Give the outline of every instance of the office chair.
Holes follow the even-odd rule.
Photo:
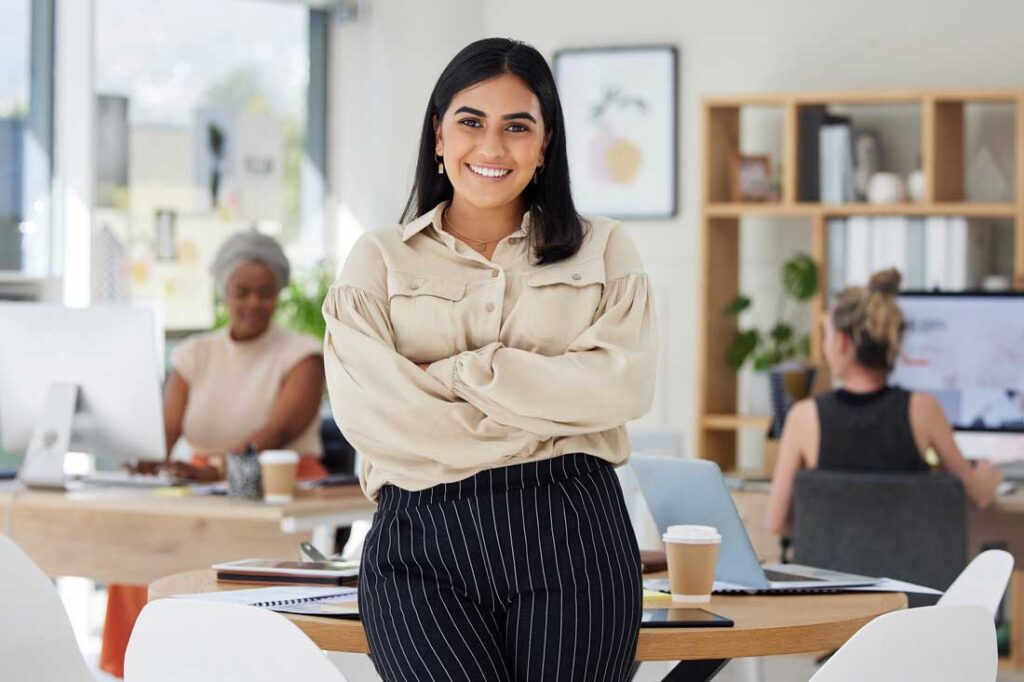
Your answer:
[[[64,682],[91,682],[94,678],[83,658],[63,605],[53,583],[9,537],[0,534],[0,680],[60,680]]]
[[[960,481],[947,474],[916,473],[898,474],[820,470],[806,470],[798,473],[795,482],[792,532],[793,560],[797,563],[873,576],[893,578],[944,590],[954,581],[966,565],[967,547],[965,496]]]
[[[995,618],[1013,570],[1014,560],[1010,553],[1002,550],[989,550],[977,555],[949,587],[938,602],[938,606],[974,605],[983,607]]]
[[[998,664],[995,632],[990,613],[980,606],[935,606],[891,612],[874,619],[857,632],[819,669],[809,682],[903,682],[907,680],[927,680],[931,682],[995,682]]]
[[[171,598],[154,601],[146,606],[135,625],[125,658],[125,681],[132,682],[272,682],[283,680],[302,680],[306,682],[342,682],[346,679],[321,650],[297,627],[280,614],[265,609],[226,603]]]

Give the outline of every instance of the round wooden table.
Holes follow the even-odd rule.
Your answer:
[[[826,651],[837,649],[861,627],[877,616],[906,607],[906,596],[901,593],[878,593],[864,592],[814,595],[717,596],[704,608],[733,619],[735,626],[726,628],[641,628],[636,658],[640,661],[717,661],[719,667],[724,659]],[[368,645],[362,626],[358,621],[286,614],[288,618],[307,634],[321,649],[344,652],[369,653]],[[149,600],[181,594],[251,588],[256,586],[217,583],[213,569],[205,569],[168,576],[153,582],[149,588]],[[647,607],[665,607],[665,602],[646,602]],[[693,679],[691,675],[671,676],[667,679]]]

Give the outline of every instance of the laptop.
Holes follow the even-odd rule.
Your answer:
[[[690,524],[714,526],[722,536],[715,576],[715,592],[774,593],[834,591],[851,587],[870,586],[879,581],[875,578],[792,564],[760,564],[718,466],[708,460],[671,458],[634,454],[630,462],[659,531],[663,532],[669,525]]]

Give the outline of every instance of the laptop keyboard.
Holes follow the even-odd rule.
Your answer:
[[[791,574],[775,570],[768,569],[764,569],[765,577],[771,582],[805,582],[819,580],[810,577]]]

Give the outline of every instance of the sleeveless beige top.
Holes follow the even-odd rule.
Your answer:
[[[319,340],[272,325],[265,333],[255,339],[243,342],[233,341],[226,329],[194,335],[182,343],[172,354],[172,366],[189,386],[188,399],[183,422],[183,436],[197,452],[216,452],[232,446],[261,427],[268,417],[283,380],[299,362],[311,356],[323,355]],[[319,419],[314,419],[299,437],[282,447],[304,454],[322,456]]]

